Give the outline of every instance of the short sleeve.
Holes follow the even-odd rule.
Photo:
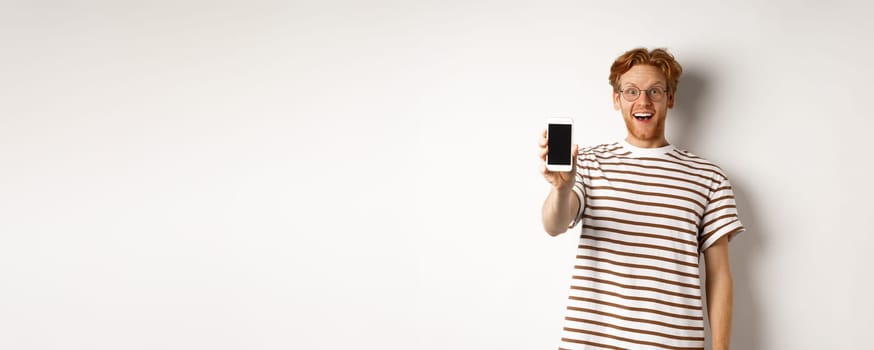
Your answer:
[[[711,193],[700,224],[699,229],[698,240],[700,252],[703,252],[712,245],[719,239],[726,235],[731,239],[735,236],[746,231],[739,218],[733,191],[728,179],[724,179]]]
[[[573,189],[574,193],[575,193],[580,204],[578,211],[575,216],[573,221],[568,225],[568,228],[572,228],[576,226],[581,220],[584,207],[585,203],[583,190],[580,188],[579,184],[576,184]]]
[[[578,158],[576,175],[575,176],[575,183],[573,189],[573,191],[576,195],[580,205],[578,210],[575,216],[573,221],[568,225],[568,228],[572,228],[576,226],[582,219],[583,214],[585,205],[585,192],[584,181],[583,177],[581,173],[581,163]]]

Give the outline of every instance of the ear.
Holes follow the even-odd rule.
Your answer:
[[[675,100],[674,99],[675,93],[673,93],[669,95],[667,103],[667,107],[670,109],[673,108]]]
[[[613,95],[613,99],[614,109],[615,110],[619,111],[621,107],[620,100],[620,95],[619,93],[614,91],[612,95]]]

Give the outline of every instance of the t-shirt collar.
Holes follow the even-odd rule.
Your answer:
[[[623,148],[631,153],[629,156],[634,157],[658,157],[663,156],[669,152],[676,148],[671,144],[664,146],[656,148],[643,148],[632,145],[623,139],[618,142]]]

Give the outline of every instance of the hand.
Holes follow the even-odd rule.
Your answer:
[[[546,180],[557,190],[566,190],[571,189],[575,182],[576,166],[578,151],[578,145],[574,143],[572,154],[572,168],[570,172],[559,172],[549,171],[546,166],[546,159],[548,152],[548,145],[547,130],[544,130],[539,141],[541,165],[540,170]]]

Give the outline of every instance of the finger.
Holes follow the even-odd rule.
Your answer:
[[[547,156],[549,151],[548,148],[549,147],[543,147],[542,149],[541,147],[540,158],[541,160],[546,161],[546,156]]]
[[[545,164],[541,164],[540,168],[540,172],[544,175],[546,175],[550,172],[547,169]]]
[[[577,161],[579,152],[579,148],[578,144],[574,144],[571,158],[572,160],[571,164],[572,166],[572,171],[576,171]]]

